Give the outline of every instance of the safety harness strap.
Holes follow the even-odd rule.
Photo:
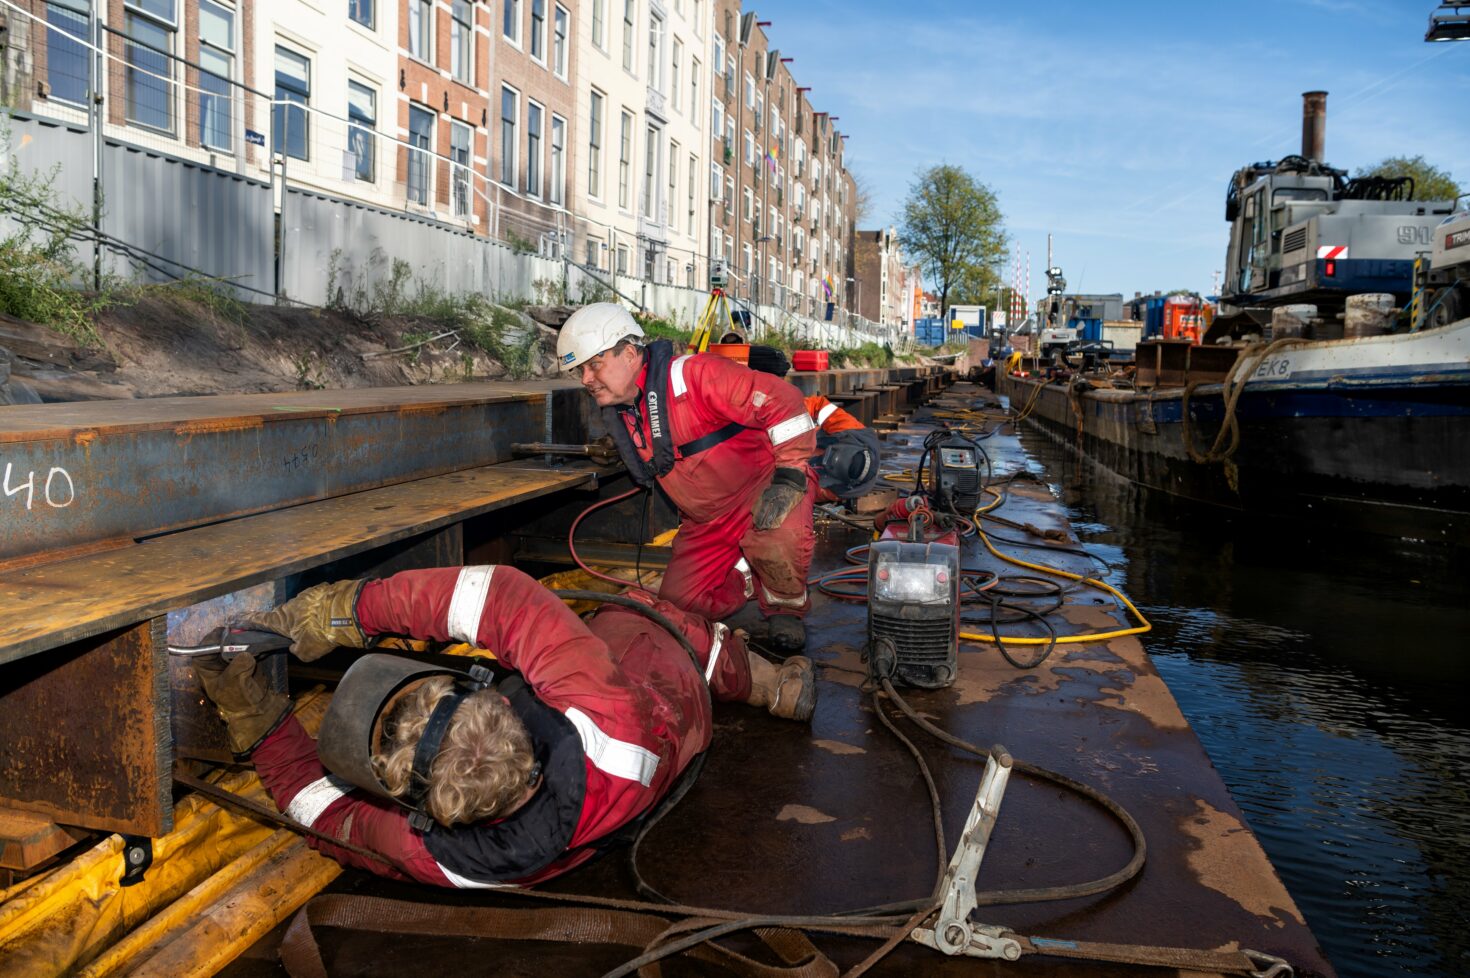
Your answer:
[[[737,422],[731,422],[717,430],[679,446],[679,455],[686,458],[714,447],[736,436],[747,428]]]

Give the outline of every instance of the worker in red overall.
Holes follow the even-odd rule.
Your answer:
[[[510,566],[410,570],[375,581],[346,580],[315,586],[258,620],[258,626],[293,638],[292,652],[307,662],[340,646],[366,647],[373,636],[389,633],[442,642],[463,642],[492,651],[499,667],[519,673],[494,682],[481,665],[462,671],[394,655],[366,654],[346,670],[314,741],[293,714],[288,696],[268,689],[249,653],[193,660],[205,690],[224,716],[236,755],[250,757],[279,810],[327,836],[381,855],[377,860],[308,835],[308,843],[346,864],[394,878],[452,887],[527,885],[552,878],[588,860],[637,826],[711,742],[711,699],[762,705],[778,717],[810,720],[817,690],[811,660],[794,656],[778,668],[746,650],[741,634],[650,598],[640,599],[673,621],[697,652],[698,664],[666,628],[629,608],[606,604],[585,623],[540,583]]]
[[[646,343],[643,331],[625,309],[615,303],[597,303],[579,309],[563,325],[557,342],[561,367],[575,376],[602,409],[603,420],[633,478],[644,486],[659,485],[683,517],[660,590],[660,598],[714,620],[730,616],[754,595],[770,625],[770,645],[783,652],[799,652],[806,644],[802,619],[810,607],[806,584],[814,543],[812,508],[818,482],[808,463],[816,449],[816,427],[796,387],[717,355],[674,355],[668,340]]]

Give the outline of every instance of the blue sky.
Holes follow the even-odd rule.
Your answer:
[[[1103,292],[1185,288],[1208,291],[1225,252],[1224,192],[1228,178],[1239,165],[1299,151],[1302,91],[1329,91],[1325,160],[1350,171],[1392,155],[1423,155],[1470,189],[1470,42],[1426,44],[1422,37],[1435,0],[1258,0],[1152,3],[919,0],[788,0],[746,7],[772,23],[770,35],[819,109],[841,116],[838,128],[848,134],[848,165],[868,181],[876,197],[873,224],[896,222],[915,170],[940,162],[959,163],[997,192],[1014,250],[1030,253],[1032,296],[1043,291],[1047,231],[1054,233],[1056,258],[1074,291]]]

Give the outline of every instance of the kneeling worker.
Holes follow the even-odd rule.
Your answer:
[[[814,545],[812,512],[816,483],[808,461],[816,452],[815,425],[798,390],[786,382],[713,354],[675,356],[667,339],[646,344],[643,331],[627,311],[615,303],[596,303],[577,310],[563,325],[557,341],[561,368],[575,375],[602,410],[603,420],[634,480],[646,487],[658,483],[678,509],[682,518],[659,595],[681,608],[716,619],[729,617],[754,595],[769,622],[771,645],[783,652],[799,652],[805,645],[804,617],[810,606],[806,583]]]
[[[632,609],[606,604],[585,623],[539,582],[507,565],[404,571],[384,580],[335,582],[312,587],[258,620],[257,625],[293,639],[292,652],[308,662],[340,646],[367,647],[370,637],[387,633],[429,640],[465,642],[494,652],[499,664],[520,674],[492,686],[482,671],[460,672],[400,656],[366,654],[345,672],[315,742],[292,714],[290,698],[266,687],[250,654],[194,660],[201,682],[225,719],[235,753],[250,757],[277,806],[300,823],[386,857],[386,864],[308,836],[308,843],[342,862],[394,878],[455,887],[528,885],[552,878],[592,858],[616,831],[648,813],[711,741],[711,699],[756,704],[783,718],[810,720],[817,689],[811,661],[797,655],[778,668],[746,650],[741,634],[661,602],[645,601],[676,624],[699,655],[699,667],[669,631]]]

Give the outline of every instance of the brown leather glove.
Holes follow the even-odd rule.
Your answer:
[[[240,757],[248,756],[280,723],[291,712],[292,701],[286,694],[269,689],[258,671],[255,659],[248,653],[240,653],[227,662],[219,655],[202,656],[193,660],[193,666],[206,694],[212,700],[226,724],[232,750]]]
[[[758,498],[752,511],[754,526],[756,530],[770,530],[780,525],[801,501],[806,493],[807,485],[806,473],[801,468],[777,467],[774,472],[771,481]]]
[[[272,611],[251,617],[248,624],[293,639],[290,651],[303,661],[310,662],[342,646],[368,648],[369,640],[360,627],[355,611],[357,598],[366,580],[345,580],[317,585],[302,592]]]

